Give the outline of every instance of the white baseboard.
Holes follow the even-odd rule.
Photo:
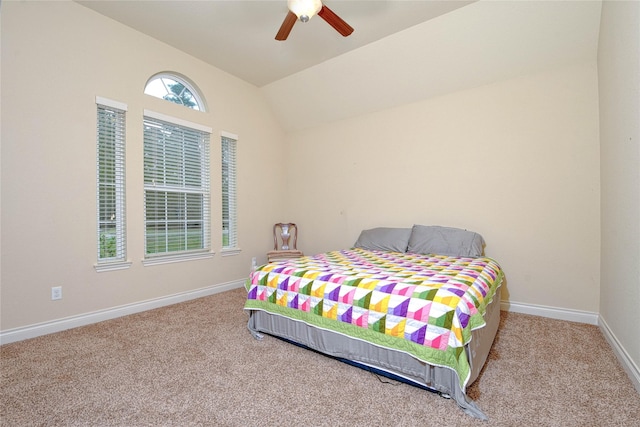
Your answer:
[[[0,344],[6,344],[78,327],[137,313],[198,298],[242,287],[245,283],[244,279],[236,281],[218,284],[194,290],[148,300],[111,308],[41,323],[12,329],[0,332]]]
[[[533,315],[561,320],[570,321],[589,324],[598,326],[608,342],[625,371],[628,375],[637,391],[640,393],[640,370],[620,343],[603,318],[597,313],[575,310],[529,304],[501,301],[501,310]]]
[[[640,393],[640,369],[634,362],[609,327],[605,320],[599,315],[599,325],[603,334],[609,343],[621,364],[627,373],[638,393]]]
[[[554,307],[505,301],[501,301],[501,310],[533,315],[561,320],[583,323],[594,325],[598,325],[599,313]]]

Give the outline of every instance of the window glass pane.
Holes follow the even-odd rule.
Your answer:
[[[186,207],[184,201],[185,195],[181,193],[175,193],[167,193],[167,219],[170,221],[180,221],[184,220]]]
[[[181,223],[177,223],[169,222],[167,226],[167,252],[173,252],[184,251],[186,248],[185,235],[186,237],[186,231]]]
[[[163,74],[154,77],[149,81],[145,87],[144,93],[174,103],[199,111],[204,111],[203,104],[195,89],[187,82],[183,79],[174,75]]]
[[[117,256],[117,243],[116,236],[117,236],[115,224],[111,224],[101,223],[99,226],[99,259],[103,259],[114,258]]]
[[[203,198],[201,194],[186,194],[187,214],[187,220],[195,220],[203,218]]]
[[[146,210],[145,208],[146,217],[147,221],[162,221],[166,219],[166,193],[162,192],[152,191],[149,190],[145,192],[145,202]]]
[[[167,252],[167,241],[166,243],[167,236],[166,227],[166,223],[152,222],[148,222],[145,230],[146,236],[146,253],[163,253]]]
[[[187,224],[187,231],[188,235],[187,240],[187,250],[197,249],[201,247],[203,242],[203,233],[204,229],[201,222],[191,222]]]

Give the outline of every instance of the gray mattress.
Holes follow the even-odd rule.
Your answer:
[[[263,333],[287,339],[328,355],[348,360],[383,371],[429,388],[447,397],[452,397],[466,413],[480,419],[487,419],[484,413],[469,399],[461,388],[455,371],[449,368],[430,365],[407,353],[378,346],[368,342],[350,337],[278,315],[258,310],[251,310],[248,328],[256,338],[261,339]],[[471,367],[470,377],[466,385],[472,384],[477,378],[487,358],[498,328],[500,316],[500,287],[498,287],[492,301],[487,307],[485,315],[486,326],[473,331],[471,340],[465,347]]]

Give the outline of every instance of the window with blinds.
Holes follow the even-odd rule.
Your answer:
[[[127,105],[101,98],[96,98],[97,108],[97,254],[98,264],[123,263],[126,259],[125,195],[125,114]]]
[[[209,148],[210,128],[172,118],[156,113],[145,111],[144,122],[144,200],[145,224],[145,253],[147,258],[161,256],[206,252],[210,251],[210,205]]]
[[[236,197],[236,154],[237,136],[223,133],[221,139],[222,157],[222,249],[238,249]]]

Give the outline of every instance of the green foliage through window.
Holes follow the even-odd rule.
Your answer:
[[[161,74],[155,76],[149,80],[145,87],[144,93],[164,100],[184,106],[188,108],[200,111],[204,111],[204,106],[202,101],[196,90],[185,80],[175,75],[165,74]]]

